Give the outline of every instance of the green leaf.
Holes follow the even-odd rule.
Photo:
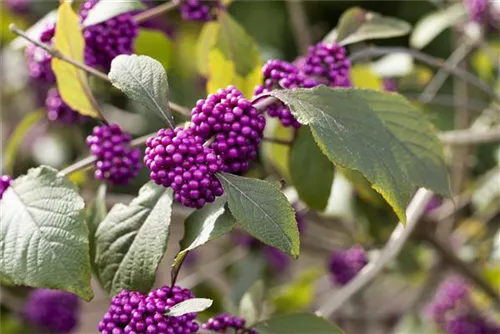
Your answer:
[[[104,0],[99,0],[94,7],[89,10],[87,17],[83,23],[83,27],[87,27],[93,25],[106,21],[121,14],[126,13],[132,11],[136,11],[143,10],[147,8],[141,1],[137,0],[118,1]]]
[[[403,97],[398,94],[359,89],[334,89],[320,86],[312,89],[277,90],[270,93],[289,105],[293,114],[300,122],[311,127],[314,138],[325,155],[335,164],[361,172],[392,207],[402,222],[406,221],[405,208],[416,186],[423,186],[445,196],[449,194],[447,171],[443,156],[442,147],[431,124]]]
[[[307,313],[297,313],[274,317],[259,323],[253,327],[261,334],[340,334],[344,332],[335,325],[326,320],[311,313]]]
[[[294,211],[284,194],[283,195],[277,187],[268,182],[256,179],[246,178],[226,173],[218,173],[218,177],[221,182],[224,189],[228,196],[228,205],[231,212],[243,228],[252,235],[264,243],[279,249],[295,258],[299,256],[299,234]]]
[[[105,219],[107,214],[106,197],[106,183],[100,185],[97,191],[96,196],[92,204],[87,210],[87,215],[86,220],[89,231],[89,238],[90,258],[93,270],[96,271],[96,265],[95,261],[96,257],[96,253],[95,234],[100,223]]]
[[[251,288],[244,294],[240,302],[239,309],[239,315],[245,319],[247,327],[251,327],[254,323],[258,321],[262,313],[264,305],[264,285],[262,279],[253,284]]]
[[[176,304],[169,309],[166,313],[166,315],[171,316],[181,316],[188,313],[196,313],[201,312],[207,309],[211,306],[213,302],[211,299],[201,298],[191,298],[193,299],[188,299]]]
[[[77,191],[76,186],[64,178],[57,175],[57,170],[43,166],[28,171],[27,175],[17,178],[4,194],[0,204],[0,258],[2,262],[0,269],[1,276],[6,278],[15,284],[41,288],[52,288],[72,292],[88,301],[92,299],[93,293],[90,284],[91,275],[89,254],[88,231],[83,218],[84,203]]]
[[[128,205],[118,204],[113,207],[106,218],[99,226],[96,233],[96,261],[98,276],[105,290],[113,295],[124,289],[140,291],[144,293],[149,291],[153,286],[156,270],[167,248],[172,208],[172,190],[157,185],[150,181],[141,188],[138,196]]]
[[[406,22],[397,18],[385,17],[377,13],[367,11],[357,6],[346,11],[341,17],[338,24],[336,40],[331,40],[327,37],[325,42],[332,42],[336,41],[341,44],[344,45],[355,43],[366,40],[389,38],[403,36],[409,33],[412,27]]]
[[[194,249],[204,244],[209,241],[217,238],[231,231],[236,224],[236,221],[229,211],[225,208],[226,201],[226,197],[220,197],[215,202],[205,205],[202,209],[194,211],[184,222],[184,234],[183,238],[180,242],[180,246],[181,252],[176,256],[175,263],[177,263],[182,259],[186,252]]]
[[[435,11],[423,17],[416,25],[410,37],[410,46],[417,49],[423,48],[427,45],[444,30],[466,19],[467,15],[466,9],[463,3],[459,2],[442,10]]]
[[[302,127],[299,131],[290,152],[290,171],[292,182],[298,193],[300,199],[306,203],[310,208],[321,211],[326,207],[330,193],[334,174],[334,166],[327,157],[323,154],[314,140],[309,127]]]
[[[205,23],[199,35],[198,40],[196,44],[197,64],[198,71],[201,75],[208,76],[209,72],[209,54],[216,42],[217,37],[219,33],[220,26],[218,22],[214,21],[209,22]]]
[[[158,30],[141,28],[138,35],[135,39],[134,44],[134,49],[136,54],[148,56],[160,62],[165,69],[169,69],[171,67],[173,58],[173,45],[172,43],[166,34]]]
[[[157,113],[165,119],[171,128],[176,127],[168,106],[168,83],[167,74],[161,63],[154,59],[148,56],[126,55],[119,55],[111,62],[111,69],[108,75],[113,85],[122,91],[131,99],[138,102],[151,111]]]
[[[244,258],[235,264],[233,282],[231,288],[231,299],[235,307],[240,304],[241,300],[245,294],[263,275],[266,265],[266,260],[258,250],[250,250]]]

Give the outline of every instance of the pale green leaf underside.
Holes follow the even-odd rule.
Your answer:
[[[154,282],[156,270],[166,250],[168,240],[173,197],[171,189],[156,185],[150,181],[141,188],[138,196],[128,205],[118,204],[113,207],[106,218],[99,226],[96,233],[96,264],[99,278],[105,290],[113,295],[125,289],[147,292],[152,288]]]
[[[325,319],[317,316],[311,313],[304,312],[302,313],[297,313],[274,317],[256,324],[253,328],[257,329],[260,334],[343,334],[342,330],[332,323]]]
[[[248,327],[252,325],[259,320],[261,314],[264,306],[265,294],[263,281],[259,280],[253,284],[251,288],[244,294],[240,302],[239,309],[239,315],[245,319]]]
[[[297,257],[299,253],[299,234],[294,211],[292,207],[284,195],[275,186],[268,182],[251,178],[246,178],[226,173],[219,173],[218,176],[228,197],[228,205],[231,212],[241,226],[254,237],[269,245],[277,248],[294,257]]]
[[[83,26],[86,27],[100,23],[108,20],[119,15],[124,13],[146,9],[146,7],[141,1],[137,0],[118,1],[104,0],[100,0],[90,9],[84,22],[83,21]]]
[[[201,312],[207,309],[211,306],[213,302],[211,299],[203,298],[191,298],[193,299],[188,299],[173,306],[169,310],[166,314],[169,316],[181,316],[188,313],[196,313]]]
[[[431,124],[408,101],[398,94],[358,89],[334,89],[320,86],[312,89],[302,89],[274,91],[270,94],[290,105],[293,115],[302,123],[310,126],[314,137],[324,154],[335,164],[361,172],[371,183],[373,188],[383,195],[401,220],[406,221],[405,208],[416,186],[423,186],[445,196],[449,194],[448,178],[441,145]]]
[[[16,284],[40,288],[51,288],[72,292],[89,301],[94,296],[90,284],[91,271],[90,267],[88,233],[83,216],[84,202],[78,193],[75,185],[62,177],[58,177],[55,169],[43,166],[38,168],[29,170],[28,174],[15,180],[4,194],[0,204],[0,243],[1,275]]]

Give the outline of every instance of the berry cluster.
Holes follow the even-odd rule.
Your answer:
[[[305,57],[303,65],[301,69],[305,74],[317,80],[321,84],[333,87],[347,87],[351,85],[349,77],[350,63],[347,57],[345,48],[340,45],[321,42],[309,47],[307,56]]]
[[[500,22],[500,5],[494,0],[464,0],[464,4],[468,12],[469,16],[472,21],[492,29],[493,30],[498,29],[498,25]]]
[[[17,14],[24,14],[28,12],[30,7],[30,0],[5,0],[5,5],[13,12]]]
[[[150,177],[156,183],[174,189],[176,201],[188,207],[201,208],[207,203],[213,202],[215,197],[223,195],[223,188],[215,175],[221,168],[221,161],[211,148],[205,147],[203,138],[194,134],[193,128],[179,128],[173,129],[160,129],[155,137],[150,137],[147,141],[144,162],[151,171]]]
[[[29,44],[26,48],[25,51],[29,72],[31,77],[39,82],[50,83],[55,83],[55,76],[52,70],[51,65],[52,56],[45,50],[33,44]],[[51,22],[46,24],[42,30],[39,36],[40,41],[49,45],[53,45],[53,40],[55,33],[55,23]]]
[[[48,91],[46,99],[47,116],[50,121],[55,121],[66,124],[72,124],[82,122],[86,119],[86,117],[75,111],[63,101],[61,97],[57,88],[53,88]]]
[[[244,331],[244,333],[253,334],[258,334],[257,330],[245,327],[245,319],[237,316],[228,315],[224,313],[211,318],[205,323],[202,326],[203,329],[206,329],[216,333],[239,333],[240,331]]]
[[[340,285],[344,285],[348,283],[351,279],[355,277],[360,270],[368,263],[368,261],[365,250],[360,246],[355,246],[349,249],[337,251],[333,253],[329,261],[329,268],[332,278],[334,282]]]
[[[62,291],[46,289],[35,289],[30,295],[23,309],[23,317],[32,324],[44,328],[52,333],[58,333],[62,334],[69,333],[72,329],[76,327],[78,321],[79,301],[78,297],[74,294]]]
[[[197,316],[197,313],[189,313],[176,317],[166,315],[169,308],[183,301],[194,297],[188,289],[183,289],[177,286],[171,287],[165,286],[150,292],[146,297],[139,292],[124,290],[112,298],[110,307],[99,323],[98,328],[99,332],[103,334],[120,334],[124,333],[149,334],[161,333],[182,334],[196,333],[200,326],[194,321]]]
[[[224,8],[220,0],[187,0],[181,2],[180,7],[181,15],[184,20],[193,21],[204,21],[202,22],[210,21],[216,19],[218,10],[222,10]]]
[[[385,78],[383,81],[383,89],[386,91],[391,92],[395,92],[398,90],[397,87],[397,80],[394,78]]]
[[[1,177],[0,175],[0,199],[2,199],[3,195],[3,194],[11,184],[12,182],[12,180],[10,176],[6,175],[2,175]]]
[[[95,178],[99,180],[106,180],[115,185],[126,185],[130,180],[136,176],[140,168],[140,150],[137,148],[134,149],[130,147],[131,135],[123,133],[119,126],[115,124],[110,125],[96,126],[93,130],[93,134],[87,138],[87,143],[90,148],[91,154],[97,157],[95,174]]]
[[[86,27],[83,32],[85,43],[85,63],[90,66],[101,68],[107,71],[110,69],[112,60],[117,56],[121,54],[133,54],[134,41],[138,34],[138,24],[135,22],[131,13],[124,13],[98,24]],[[98,0],[89,0],[83,3],[80,12],[80,21],[83,22],[86,18],[90,9],[94,7]]]
[[[451,277],[441,284],[436,294],[435,298],[427,308],[427,312],[430,318],[447,334],[464,334],[473,333],[496,334],[500,333],[500,326],[484,316],[475,306],[470,297],[470,289],[466,282],[460,278],[456,277]]]

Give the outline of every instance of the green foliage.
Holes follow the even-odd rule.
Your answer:
[[[197,67],[200,74],[207,76],[209,75],[209,54],[211,50],[214,46],[218,36],[220,27],[218,22],[214,21],[210,21],[205,24],[200,32],[196,46],[197,62]]]
[[[89,10],[88,14],[84,22],[83,21],[83,26],[86,27],[100,23],[108,20],[121,14],[126,13],[132,11],[136,11],[146,9],[146,7],[141,1],[137,0],[117,1],[102,0],[97,2],[97,3],[93,8]]]
[[[324,86],[320,86],[312,89],[304,89],[273,91],[271,94],[289,105],[294,116],[302,123],[310,126],[314,137],[324,154],[335,164],[361,172],[371,183],[373,188],[379,192],[393,208],[402,222],[406,221],[405,208],[416,186],[423,186],[443,195],[448,195],[448,179],[441,146],[432,126],[407,100],[398,94],[358,89],[331,89]]]
[[[253,284],[251,288],[244,294],[240,302],[239,309],[239,315],[246,320],[246,326],[249,327],[259,320],[263,310],[265,298],[264,292],[264,284],[261,279]]]
[[[171,128],[174,128],[175,124],[168,106],[168,83],[167,74],[161,63],[154,59],[148,56],[126,55],[120,55],[113,59],[110,71],[108,75],[113,85],[122,91],[131,99],[143,105],[152,112],[156,112],[166,120]]]
[[[201,298],[191,298],[193,299],[188,299],[173,306],[168,310],[165,314],[169,316],[181,316],[185,314],[190,313],[201,312],[207,309],[211,306],[213,302],[211,299]]]
[[[300,129],[294,142],[290,154],[290,171],[292,182],[298,193],[301,200],[305,202],[310,208],[321,211],[326,207],[330,193],[334,175],[334,166],[321,151],[315,142],[309,128],[304,126]]]
[[[138,35],[135,39],[134,44],[134,49],[137,55],[141,55],[148,56],[160,62],[165,69],[169,69],[172,65],[173,57],[173,44],[164,32],[158,31],[159,30],[141,28]]]
[[[299,234],[294,212],[292,207],[286,198],[275,185],[268,182],[256,179],[242,177],[226,173],[219,173],[218,176],[228,197],[228,205],[231,212],[243,228],[253,236],[266,244],[279,249],[295,258],[299,256]]]
[[[27,175],[17,178],[4,194],[0,204],[0,256],[2,263],[0,270],[1,276],[15,284],[41,288],[52,288],[72,292],[87,300],[92,299],[93,293],[90,284],[90,269],[88,231],[83,218],[84,203],[77,191],[76,186],[62,177],[58,176],[55,169],[43,166],[29,170]]]
[[[141,188],[138,196],[128,205],[118,204],[113,207],[104,221],[99,224],[95,235],[96,249],[96,268],[98,276],[104,289],[112,295],[114,295],[124,289],[148,292],[153,286],[156,270],[166,250],[168,241],[173,198],[171,189],[159,186],[150,181]]]
[[[96,251],[95,234],[100,223],[105,219],[107,214],[106,197],[107,188],[105,184],[99,186],[93,202],[87,209],[86,219],[87,225],[89,232],[89,238],[90,258],[92,267],[95,272],[96,270],[96,265],[95,261],[96,257]]]
[[[313,314],[304,312],[305,313],[297,313],[274,317],[261,322],[254,326],[261,334],[340,334],[344,332],[335,325],[324,319]]]
[[[237,262],[234,269],[234,275],[231,294],[232,301],[235,308],[240,304],[243,297],[260,278],[264,272],[266,264],[266,259],[257,251],[250,251],[242,260]]]

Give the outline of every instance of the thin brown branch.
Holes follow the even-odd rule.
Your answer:
[[[290,25],[295,41],[299,54],[306,54],[309,46],[313,44],[309,26],[307,15],[304,8],[304,3],[300,0],[287,0],[286,5],[290,21]]]
[[[148,20],[168,12],[178,7],[181,1],[177,0],[172,0],[172,1],[165,3],[150,9],[144,11],[135,15],[133,18],[137,23],[141,23]]]
[[[439,134],[439,138],[443,144],[452,145],[466,145],[497,142],[500,141],[500,126],[496,126],[486,130],[471,129],[461,130],[456,130],[445,132]]]

